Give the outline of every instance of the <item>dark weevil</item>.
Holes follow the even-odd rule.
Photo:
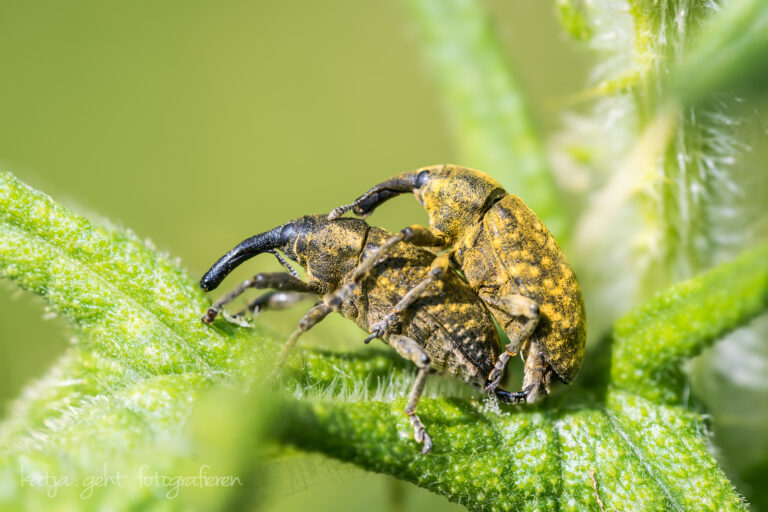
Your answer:
[[[522,393],[530,404],[548,393],[553,374],[563,382],[570,383],[578,372],[583,357],[586,335],[586,316],[580,287],[570,266],[555,239],[533,211],[518,197],[508,193],[494,180],[482,172],[453,165],[436,165],[401,174],[375,186],[351,204],[336,208],[328,217],[333,220],[351,209],[358,215],[367,215],[384,202],[402,193],[412,192],[429,214],[430,228],[414,225],[402,230],[392,241],[406,241],[420,246],[444,249],[452,265],[460,269],[469,285],[491,310],[510,340],[487,379],[485,390],[492,391],[498,386],[509,358],[520,351],[525,361]],[[384,257],[387,251],[384,247],[375,257]]]
[[[496,364],[501,350],[499,337],[486,306],[456,273],[447,273],[448,259],[411,244],[392,242],[393,234],[354,218],[329,221],[324,214],[299,218],[243,241],[214,264],[201,280],[200,285],[205,291],[214,290],[234,268],[255,255],[278,250],[305,268],[307,280],[302,282],[294,273],[261,273],[247,280],[212,306],[202,320],[210,324],[226,304],[250,288],[269,288],[285,292],[314,294],[323,298],[302,319],[285,344],[278,361],[280,366],[301,334],[311,328],[334,310],[381,338],[405,358],[414,362],[419,369],[405,409],[413,427],[415,440],[424,444],[423,453],[430,451],[431,440],[415,411],[430,368],[449,373],[481,389]],[[494,388],[494,394],[502,401],[515,404],[526,398],[520,394]],[[247,307],[268,307],[271,301],[261,296]],[[387,257],[380,262],[376,254],[380,246],[388,242]],[[282,298],[279,304],[295,302],[289,298]],[[399,312],[394,318],[391,311]]]

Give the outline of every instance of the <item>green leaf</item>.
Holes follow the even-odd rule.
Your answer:
[[[768,305],[768,244],[742,254],[736,261],[721,265],[697,278],[674,285],[627,315],[616,324],[612,372],[612,381],[618,387],[625,388],[652,400],[676,403],[680,401],[683,390],[680,366],[683,361],[699,353],[705,346],[764,311]]]
[[[582,221],[574,237],[575,258],[588,305],[592,333],[656,291],[729,260],[764,237],[766,183],[761,162],[765,136],[757,97],[743,94],[757,93],[764,84],[765,1],[731,0],[724,2],[629,0],[618,2],[565,1],[584,14],[595,35],[589,42],[597,58],[593,76],[611,83],[629,74],[635,78],[622,89],[598,88],[605,94],[588,111],[563,139],[577,141],[579,150],[590,149],[592,158],[584,168],[593,178]],[[633,386],[633,392],[664,401],[675,401],[683,389],[707,403],[711,430],[716,432],[717,455],[751,500],[759,499],[761,481],[749,479],[748,469],[758,461],[766,440],[765,392],[759,372],[747,369],[764,363],[765,324],[756,323],[685,367],[694,380],[690,387],[680,374],[677,362],[687,355],[685,331],[675,330],[690,319],[670,313],[658,321],[668,322],[669,332],[654,341],[638,334],[623,354],[615,353],[615,378],[638,372],[648,379],[666,380],[665,385]],[[658,368],[646,355],[647,345],[663,344]],[[717,333],[720,327],[709,324],[705,305],[692,320]],[[640,310],[626,320],[637,326],[654,321]],[[693,292],[691,300],[707,303]],[[722,282],[723,290],[729,291],[730,282]],[[714,298],[710,307],[721,307]]]
[[[613,337],[601,349],[613,357],[585,361],[580,385],[557,392],[539,407],[501,407],[474,391],[434,378],[418,409],[436,443],[430,456],[420,456],[403,409],[413,369],[388,351],[372,350],[348,355],[308,350],[297,353],[282,381],[290,393],[236,393],[262,372],[257,361],[271,361],[277,343],[261,330],[235,327],[224,322],[206,328],[198,320],[208,303],[181,269],[135,237],[94,226],[8,175],[0,175],[0,257],[2,274],[40,295],[73,324],[81,339],[44,378],[25,392],[0,430],[0,503],[5,508],[41,508],[51,503],[51,486],[22,485],[21,476],[52,474],[78,480],[108,467],[133,476],[145,466],[166,475],[192,475],[201,464],[215,461],[212,471],[236,472],[248,485],[198,490],[177,503],[179,508],[205,506],[209,510],[260,502],[259,466],[270,452],[268,439],[327,455],[408,480],[476,510],[598,509],[598,496],[607,509],[745,509],[744,504],[710,454],[703,418],[682,405],[677,371],[681,362],[728,330],[746,322],[768,304],[768,244],[706,274],[665,291],[618,323]],[[93,489],[94,495],[83,502],[79,486],[54,487],[61,507],[165,509],[169,487],[108,485]]]
[[[205,327],[199,322],[199,313],[206,303],[203,294],[180,267],[129,232],[125,233],[94,226],[85,219],[68,212],[45,195],[31,189],[7,173],[0,176],[0,218],[3,236],[0,242],[1,276],[14,280],[22,287],[40,295],[71,323],[83,337],[87,346],[119,359],[137,372],[145,374],[166,374],[192,372],[213,378],[250,371],[243,334],[234,342],[223,332]]]
[[[391,403],[306,397],[292,406],[291,421],[282,425],[283,440],[353,462],[371,470],[389,473],[445,495],[473,510],[580,510],[597,508],[598,493],[606,508],[637,510],[734,510],[746,507],[710,454],[702,417],[683,406],[680,364],[732,328],[741,325],[768,306],[768,244],[699,277],[669,288],[618,322],[611,342],[602,349],[613,351],[611,368],[592,369],[592,384],[581,389],[563,390],[539,409],[524,408],[495,411],[479,399],[434,398],[422,400],[418,412],[432,433],[435,446],[429,457],[416,457],[404,439],[409,429],[402,412],[405,401],[399,398]],[[601,378],[600,371],[610,372],[610,378]],[[590,472],[595,476],[597,491],[591,482]],[[585,362],[585,373],[589,373],[590,360]],[[344,374],[344,365],[335,365]]]
[[[190,458],[190,437],[184,433],[185,420],[200,397],[212,387],[241,386],[253,375],[254,366],[274,344],[259,344],[260,333],[225,325],[218,329],[203,326],[198,318],[208,302],[180,266],[131,234],[95,226],[68,211],[40,192],[34,191],[9,174],[0,174],[0,274],[41,296],[72,325],[80,340],[43,379],[31,386],[13,406],[10,415],[0,429],[3,483],[0,502],[24,508],[31,503],[46,505],[49,491],[64,499],[77,497],[81,491],[73,486],[32,485],[47,473],[81,483],[90,475],[101,474],[106,463],[111,471],[126,471],[133,476],[145,463],[164,474],[178,474]],[[86,502],[94,507],[115,503],[123,507],[150,499],[158,489],[134,487],[122,494],[113,486],[103,489],[101,499]]]

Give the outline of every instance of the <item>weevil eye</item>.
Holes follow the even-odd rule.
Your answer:
[[[283,244],[290,243],[294,235],[295,231],[295,227],[292,223],[288,223],[281,228],[280,235],[280,243]]]
[[[423,190],[428,183],[429,183],[431,178],[431,174],[429,170],[425,170],[420,172],[416,179],[414,194],[416,198],[423,207],[425,205],[425,201],[423,195]]]
[[[431,177],[431,174],[429,170],[425,170],[421,172],[420,172],[416,180],[416,187],[419,188],[423,187],[424,185],[428,183]]]

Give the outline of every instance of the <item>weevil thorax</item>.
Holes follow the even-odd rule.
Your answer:
[[[346,276],[356,268],[363,250],[369,226],[361,219],[347,218],[327,221],[327,215],[310,215],[297,219],[286,225],[291,227],[291,233],[282,233],[287,242],[283,248],[286,256],[298,262],[307,272],[307,280],[322,283],[327,292],[335,290]]]
[[[414,189],[414,195],[427,211],[432,229],[446,235],[453,241],[458,240],[468,228],[477,224],[490,206],[495,202],[507,195],[501,185],[484,173],[473,169],[452,165],[440,165],[419,169],[419,187]]]

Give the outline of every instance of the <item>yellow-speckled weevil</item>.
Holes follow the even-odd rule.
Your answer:
[[[203,318],[204,322],[211,323],[226,304],[250,288],[278,290],[282,293],[307,293],[322,297],[321,301],[307,312],[287,341],[279,358],[278,365],[283,362],[301,334],[315,325],[332,311],[337,311],[370,332],[374,332],[402,356],[415,363],[419,370],[411,390],[405,410],[412,424],[416,441],[423,442],[423,454],[430,450],[431,440],[415,410],[430,368],[449,373],[482,389],[488,375],[497,364],[501,351],[500,340],[489,311],[473,290],[455,272],[448,272],[448,258],[410,244],[392,240],[393,234],[354,217],[330,221],[325,214],[301,217],[243,241],[215,263],[201,279],[200,286],[207,291],[216,288],[235,267],[257,254],[269,252],[279,256],[277,249],[306,269],[306,283],[294,273],[263,273],[249,279],[211,306]],[[495,389],[495,395],[503,402],[516,403],[521,402],[521,394]],[[261,297],[247,307],[268,307],[272,302]],[[276,302],[278,306],[294,303],[292,299],[285,297]],[[381,260],[377,252],[385,244],[387,257]],[[292,271],[287,262],[278,258]]]
[[[402,193],[413,192],[429,214],[430,228],[414,225],[402,230],[392,241],[406,241],[419,246],[446,249],[451,264],[460,269],[470,286],[488,306],[509,338],[509,343],[487,378],[485,389],[491,392],[497,388],[509,358],[520,352],[523,357],[525,374],[521,393],[530,404],[548,393],[553,374],[563,382],[570,383],[578,372],[583,357],[586,334],[586,317],[581,290],[572,269],[551,233],[519,197],[509,194],[494,180],[480,171],[453,165],[436,165],[404,173],[375,186],[351,204],[336,208],[328,218],[335,219],[352,209],[356,215],[367,215],[383,202]],[[377,257],[384,257],[387,249],[382,249]]]

